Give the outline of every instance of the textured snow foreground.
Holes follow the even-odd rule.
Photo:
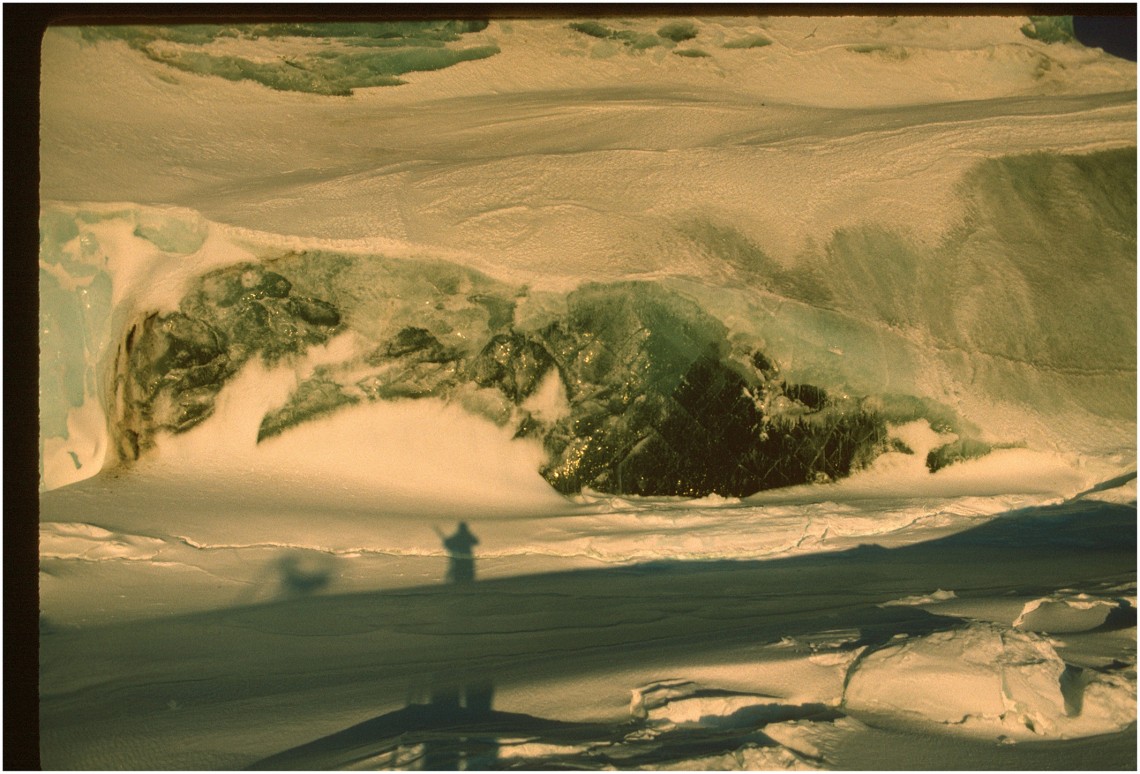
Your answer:
[[[68,769],[584,768],[721,769],[1047,768],[1136,769],[1135,66],[1072,42],[1046,43],[1022,32],[1029,19],[742,18],[618,22],[508,21],[365,40],[370,51],[449,66],[343,96],[345,72],[318,88],[300,74],[359,60],[361,40],[319,36],[48,32],[43,45],[41,275],[41,740],[44,766]],[[462,520],[476,535],[473,583],[444,583],[449,558],[439,538]]]
[[[603,565],[579,560],[579,569],[554,571],[545,556],[480,558],[480,581],[465,585],[442,585],[444,557],[348,556],[265,548],[192,548],[60,524],[45,524],[45,549],[88,558],[44,560],[47,616],[42,641],[42,741],[45,765],[66,768],[192,768],[493,767],[746,768],[1130,768],[1135,766],[1136,671],[1135,512],[1135,489],[1134,484],[1057,504],[956,520],[977,525],[939,538],[937,528],[875,537],[876,543],[762,559],[666,561]],[[661,538],[692,513],[656,507],[618,520],[628,531]],[[601,517],[566,516],[510,526],[553,531]],[[764,507],[724,506],[712,521],[736,515],[763,520]],[[499,523],[479,520],[472,526],[492,554]],[[118,597],[151,598],[149,610],[115,611]],[[232,606],[188,614],[173,611],[228,598]],[[237,606],[257,587],[271,600]],[[344,593],[353,584],[381,589]],[[867,519],[885,503],[866,504]]]

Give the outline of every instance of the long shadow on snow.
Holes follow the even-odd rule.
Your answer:
[[[498,767],[496,758],[500,737],[511,737],[567,745],[618,739],[612,729],[606,725],[564,722],[523,714],[432,704],[413,704],[261,760],[247,768],[255,770],[321,770],[353,768],[368,764],[382,768],[407,768],[416,763],[425,770],[484,770]]]
[[[324,770],[369,767],[434,770],[468,770],[556,768],[639,768],[674,761],[729,754],[748,744],[761,748],[779,745],[762,731],[765,725],[790,721],[829,722],[845,716],[839,710],[820,704],[793,705],[769,704],[746,707],[713,722],[692,727],[673,727],[642,735],[646,723],[632,720],[624,723],[576,723],[541,718],[524,714],[432,704],[413,704],[261,760],[247,767],[252,770]],[[537,757],[525,748],[500,759],[499,749],[519,744],[543,746]]]
[[[94,716],[114,724],[168,685],[191,662],[197,665],[195,680],[177,680],[186,705],[215,706],[248,701],[270,707],[286,697],[333,697],[359,707],[398,707],[426,686],[511,686],[631,667],[664,678],[678,664],[734,663],[747,658],[746,649],[790,637],[876,647],[898,634],[916,635],[959,626],[960,619],[940,617],[912,607],[878,607],[882,602],[944,588],[963,596],[1046,593],[1062,588],[1093,591],[1136,577],[1136,507],[1076,500],[1061,505],[1010,512],[972,530],[923,543],[892,549],[864,545],[848,551],[757,561],[656,562],[605,570],[576,571],[363,594],[311,597],[256,606],[52,634],[42,641],[41,707],[44,729]],[[413,705],[370,721],[349,742],[374,747],[397,722],[431,721],[432,712]],[[574,735],[573,724],[494,712],[488,699],[478,711],[477,724],[503,724]],[[83,668],[107,676],[104,684],[70,691],[67,653],[84,653]],[[314,737],[329,737],[329,724],[313,723]],[[57,668],[64,673],[58,693],[51,690]],[[443,718],[448,723],[475,718],[469,713]],[[614,685],[615,695],[635,686]],[[324,743],[336,747],[346,736]]]

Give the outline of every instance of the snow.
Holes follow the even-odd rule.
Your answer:
[[[433,401],[372,404],[348,409],[318,421],[304,424],[285,437],[256,441],[260,421],[268,409],[281,405],[299,379],[296,368],[287,367],[269,372],[259,363],[253,363],[222,392],[212,421],[181,435],[165,438],[153,460],[141,463],[139,473],[161,477],[191,470],[214,480],[288,481],[294,489],[316,493],[335,481],[339,488],[351,490],[355,497],[380,504],[386,499],[416,501],[426,492],[438,492],[438,498],[522,512],[555,506],[562,502],[537,473],[543,456],[537,445],[511,441],[511,432],[452,405],[434,405]],[[494,457],[484,453],[494,448]],[[312,366],[301,365],[301,373]]]
[[[560,20],[498,20],[470,39],[502,53],[337,99],[165,70],[119,43],[84,44],[67,28],[45,34],[42,77],[43,351],[40,539],[42,755],[47,768],[233,769],[259,766],[416,768],[438,747],[488,739],[499,763],[522,767],[798,770],[922,764],[1095,766],[1136,740],[1134,317],[1114,311],[1134,301],[1134,275],[1122,277],[1136,234],[1079,234],[1102,259],[1040,253],[1035,234],[1066,212],[1005,203],[1001,159],[1135,147],[1135,65],[1074,44],[1050,45],[1024,37],[1021,18],[778,18],[694,18],[706,58],[678,57],[666,46],[639,52],[571,30]],[[924,418],[890,426],[900,446],[847,479],[741,497],[635,498],[588,491],[564,499],[541,478],[542,447],[453,403],[433,399],[355,405],[257,443],[260,419],[321,367],[349,361],[364,344],[353,330],[273,367],[252,360],[220,393],[213,417],[185,434],[165,436],[133,466],[118,465],[109,453],[107,385],[124,326],[139,310],[172,311],[203,271],[294,251],[319,250],[399,260],[442,260],[477,269],[519,291],[518,322],[540,327],[582,280],[656,280],[695,299],[739,337],[765,345],[790,380],[826,377],[830,389],[917,396],[950,407],[963,421],[953,430]],[[462,519],[479,536],[475,584],[444,584],[447,555],[436,534]],[[930,474],[925,455],[972,430],[996,450]],[[972,293],[939,286],[914,299],[909,271],[933,273],[949,254],[972,279]],[[552,374],[522,407],[550,422],[569,410],[564,387]],[[226,39],[218,47],[273,59],[295,43]],[[493,698],[487,714],[441,704],[449,690]],[[723,44],[760,34],[769,46],[726,49]],[[661,20],[637,19],[613,24],[651,33]]]
[[[477,583],[467,589],[440,585],[446,561],[426,523],[396,522],[384,539],[420,540],[423,555],[324,554],[270,545],[214,548],[148,541],[72,523],[45,523],[44,691],[46,752],[74,766],[184,766],[195,760],[230,769],[423,701],[426,688],[440,679],[491,681],[496,711],[603,725],[582,742],[549,731],[526,737],[547,747],[501,747],[505,758],[528,761],[634,761],[656,748],[663,766],[691,760],[672,745],[696,731],[725,736],[729,766],[741,750],[814,767],[834,767],[868,721],[880,728],[915,717],[933,727],[925,734],[965,733],[979,739],[1080,738],[1125,729],[1134,718],[1135,627],[1087,635],[1103,645],[1081,678],[1081,712],[1074,715],[1060,675],[1074,675],[1067,653],[1092,653],[1089,645],[1018,630],[1011,625],[1028,600],[1001,601],[1025,583],[1061,589],[1075,577],[1121,577],[1135,560],[1102,517],[1120,506],[1075,501],[1064,524],[1085,523],[1081,544],[1067,543],[1049,506],[1015,519],[1007,515],[945,539],[913,542],[890,549],[866,547],[748,562],[565,565],[539,555],[495,556],[516,530],[564,525],[565,517],[471,522],[479,540]],[[62,698],[75,688],[111,684],[118,710],[66,740],[56,732],[78,722]],[[1134,580],[1112,591],[1092,581],[1066,596],[1085,602],[1135,597]],[[1016,536],[988,542],[971,534],[1005,521]],[[970,621],[990,601],[1005,604],[1004,622]],[[140,759],[122,757],[147,738],[165,741]],[[1039,545],[1038,529],[1053,532],[1065,555]],[[124,720],[162,710],[160,726]],[[326,579],[316,590],[302,591],[297,578]],[[955,583],[956,594],[930,592],[948,580]],[[100,558],[100,546],[113,546],[121,558]],[[309,760],[304,768],[324,768],[332,758]],[[278,729],[287,728],[295,742],[282,744]],[[635,733],[621,723],[645,720]],[[663,520],[655,529],[677,536]],[[116,748],[95,741],[110,734]],[[594,530],[607,523],[591,516]]]
[[[977,623],[953,632],[939,632],[883,648],[863,658],[849,677],[843,705],[850,709],[911,715],[966,733],[1019,740],[1117,732],[1135,721],[1135,690],[1113,677],[1103,680],[1094,677],[1095,691],[1082,686],[1070,698],[1065,695],[1066,665],[1047,638],[993,624]]]
[[[553,22],[496,23],[484,36],[499,41],[503,54],[430,74],[414,74],[405,87],[369,89],[339,101],[192,76],[161,80],[158,63],[139,61],[117,43],[86,47],[60,30],[45,36],[44,179],[44,203],[95,202],[81,209],[110,219],[79,225],[82,242],[112,278],[114,308],[174,309],[190,276],[275,250],[337,247],[354,253],[445,258],[537,290],[567,290],[583,279],[684,279],[687,292],[712,294],[711,310],[729,317],[738,302],[726,289],[741,279],[726,267],[725,247],[705,234],[728,232],[785,271],[820,263],[834,234],[875,226],[928,249],[951,240],[972,206],[961,193],[964,178],[983,159],[1029,152],[1070,153],[1133,145],[1135,67],[1073,47],[1047,46],[1023,37],[1016,19],[909,20],[847,19],[831,34],[832,20],[782,18],[763,23],[773,45],[753,50],[717,49],[717,71],[679,57],[618,53],[600,60],[582,51],[603,43]],[[958,406],[999,439],[1103,454],[1131,438],[1093,416],[1041,416],[1010,397],[1043,379],[1081,400],[1104,389],[1095,364],[1086,364],[1090,386],[983,360],[964,372],[955,355],[936,352],[958,343],[856,317],[837,327],[809,302],[770,294],[763,278],[745,297],[765,302],[729,323],[769,340],[793,377],[840,379],[863,391],[912,390]],[[91,422],[98,400],[90,395],[65,439],[45,438],[45,489],[84,478],[101,468],[106,446]],[[991,345],[1005,335],[983,319],[971,324],[968,298],[952,308],[967,342]],[[88,346],[84,367],[102,370],[123,320],[115,319],[112,340]],[[730,40],[747,20],[704,21],[712,41]],[[879,44],[916,48],[905,62],[883,62]],[[1006,291],[1032,296],[1014,271],[1000,277]],[[1038,340],[1065,341],[1065,328],[1045,322]],[[1029,77],[1039,56],[1058,63],[1044,78]],[[1014,223],[1026,213],[1015,208],[997,220]],[[116,121],[92,120],[116,104]],[[277,131],[282,117],[306,131]],[[850,288],[836,276],[834,293],[850,296]],[[954,46],[956,34],[985,44]],[[980,259],[988,266],[993,246],[982,244]],[[934,316],[942,301],[922,299]],[[853,54],[860,39],[875,51]],[[157,242],[135,234],[169,234]]]
[[[342,103],[188,76],[177,86],[160,81],[113,44],[88,49],[50,33],[43,91],[51,96],[45,128],[66,133],[110,93],[137,126],[114,125],[105,144],[91,127],[81,143],[64,133],[56,143],[99,164],[86,167],[46,160],[45,197],[159,202],[174,197],[214,218],[260,230],[337,238],[374,236],[463,249],[498,268],[525,267],[536,280],[560,266],[575,277],[616,266],[649,269],[663,239],[661,224],[692,209],[692,201],[739,214],[745,201],[753,228],[776,258],[792,258],[806,239],[844,224],[877,220],[886,206],[902,221],[933,236],[953,225],[957,214],[951,191],[963,169],[979,156],[1041,149],[1043,126],[1048,126],[1049,150],[1069,151],[1131,143],[1134,111],[1111,94],[1132,88],[1128,66],[1027,40],[1014,28],[998,46],[932,51],[932,60],[882,67],[873,56],[854,54],[819,30],[812,39],[800,40],[819,20],[792,21],[774,45],[757,51],[717,50],[721,73],[669,55],[656,60],[624,53],[605,60],[560,53],[566,45],[593,41],[556,23],[514,22],[510,32],[492,31],[504,53],[436,73],[412,75],[409,87],[364,90],[348,100],[360,121],[341,121]],[[1029,60],[1044,54],[1069,66],[1036,83]],[[87,63],[93,73],[79,90],[67,74]],[[1084,109],[1106,101],[1096,127],[1084,120]],[[270,132],[282,113],[287,126],[304,126],[304,131]],[[173,137],[194,137],[198,152],[171,142]],[[156,158],[174,175],[138,165]],[[103,170],[98,182],[80,174],[83,167]],[[449,157],[465,162],[457,167],[425,162]],[[206,168],[212,179],[198,181],[186,172]],[[906,196],[921,174],[923,197]],[[922,146],[943,149],[937,158],[913,150]],[[940,35],[945,46],[960,29],[948,27]],[[402,115],[393,108],[411,103],[415,110]],[[627,137],[638,137],[639,149],[627,148]],[[251,137],[258,139],[258,154],[249,154]]]
[[[1055,598],[1045,598],[1033,600],[1027,603],[1020,614],[1013,622],[1013,626],[1023,630],[1056,633],[1094,629],[1104,623],[1110,612],[1118,607],[1119,603],[1113,600],[1092,597],[1088,594],[1066,595],[1059,595]]]
[[[979,624],[958,632],[942,632],[884,649],[865,657],[851,678],[844,698],[848,707],[874,710],[882,708],[916,714],[937,723],[963,726],[969,729],[991,725],[999,732],[1021,736],[1054,733],[1057,719],[1065,715],[1060,685],[1064,664],[1044,640]]]
[[[73,559],[118,559],[141,560],[153,559],[165,543],[160,539],[118,534],[92,525],[80,523],[45,524],[41,536],[41,556],[48,558]]]
[[[904,598],[883,603],[884,606],[924,606],[934,604],[957,598],[955,592],[938,589],[930,594],[909,596]]]

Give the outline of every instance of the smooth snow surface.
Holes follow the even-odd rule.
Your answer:
[[[336,98],[169,68],[119,40],[93,41],[66,27],[45,33],[41,84],[40,415],[41,739],[47,769],[584,768],[714,770],[918,768],[1135,768],[1136,667],[1135,65],[1072,42],[1047,44],[1024,35],[1025,17],[745,17],[605,20],[621,36],[593,37],[560,20],[497,20],[463,40],[500,53]],[[765,353],[779,379],[857,400],[889,417],[884,452],[846,478],[736,497],[646,498],[590,490],[562,497],[540,475],[545,448],[497,415],[492,392],[344,404],[261,438],[262,421],[324,369],[353,370],[377,343],[371,332],[404,317],[447,321],[452,342],[476,335],[425,293],[370,297],[374,279],[428,265],[458,266],[513,303],[514,324],[536,330],[566,310],[566,294],[586,282],[658,282],[724,324],[730,347]],[[351,319],[328,340],[272,362],[252,357],[218,391],[209,417],[182,433],[160,432],[136,461],[116,447],[116,385],[128,330],[147,315],[172,313],[207,271],[305,252],[362,266],[349,293],[377,319]],[[320,38],[219,37],[201,50],[273,65],[324,50]],[[567,388],[553,370],[514,411],[551,424],[571,415]],[[474,584],[443,583],[459,560],[440,540],[462,521],[475,533]],[[692,22],[697,37],[676,43],[656,32],[671,20]]]

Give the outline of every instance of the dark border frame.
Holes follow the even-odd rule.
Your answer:
[[[217,21],[363,19],[643,17],[739,15],[744,14],[787,15],[1049,15],[1067,12],[1084,17],[1116,17],[1127,22],[1117,25],[1135,60],[1137,6],[1133,3],[1066,4],[1034,3],[984,4],[799,3],[561,4],[298,4],[53,4],[6,3],[3,10],[4,72],[4,255],[4,405],[7,410],[4,439],[4,732],[3,769],[32,770],[40,769],[38,721],[38,383],[38,270],[30,256],[38,254],[40,42],[46,27],[67,24],[184,23]]]

